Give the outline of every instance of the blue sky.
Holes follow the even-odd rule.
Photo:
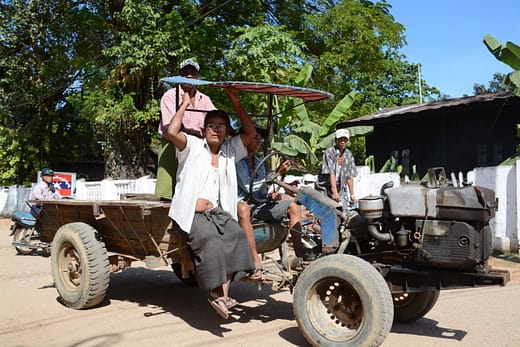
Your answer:
[[[390,11],[396,21],[404,25],[407,44],[401,51],[410,63],[420,63],[422,67],[422,78],[431,86],[435,86],[444,94],[454,97],[460,97],[465,94],[473,96],[473,85],[477,83],[486,85],[492,80],[494,72],[507,73],[513,71],[509,66],[497,60],[487,49],[482,40],[486,34],[490,34],[503,43],[509,40],[520,46],[520,0],[386,0],[392,7]]]

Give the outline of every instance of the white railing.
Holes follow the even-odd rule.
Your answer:
[[[156,179],[151,179],[147,176],[137,179],[115,180],[108,179],[101,181],[90,181],[78,180],[75,185],[76,190],[73,198],[77,200],[89,200],[93,201],[100,200],[119,200],[123,194],[135,193],[144,194],[154,194]],[[12,186],[8,188],[0,187],[0,217],[9,217],[15,211],[28,211],[29,209],[25,201],[29,198],[32,188]]]

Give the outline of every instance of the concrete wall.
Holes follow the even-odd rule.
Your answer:
[[[476,168],[473,170],[474,176],[474,185],[485,187],[494,190],[499,200],[499,206],[494,219],[492,219],[490,224],[494,233],[494,238],[493,243],[494,249],[506,252],[518,252],[519,246],[519,233],[520,227],[519,214],[520,187],[519,183],[520,173],[520,160],[518,160],[515,166],[503,166]]]

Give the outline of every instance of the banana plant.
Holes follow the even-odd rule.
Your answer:
[[[504,44],[503,44],[491,35],[487,34],[484,38],[483,41],[486,46],[490,52],[494,55],[497,60],[501,61],[509,66],[515,70],[507,75],[505,80],[505,84],[514,86],[515,90],[514,93],[518,96],[520,96],[520,46],[508,41]]]
[[[333,143],[334,132],[336,124],[347,117],[347,112],[354,102],[355,93],[351,92],[344,97],[334,108],[321,125],[311,121],[307,109],[304,104],[296,104],[296,99],[288,99],[282,104],[280,108],[287,111],[281,111],[278,115],[276,121],[277,131],[277,135],[273,140],[271,144],[272,148],[289,156],[298,157],[302,160],[302,165],[308,168],[308,166],[316,167],[319,163],[321,159],[318,154]],[[307,64],[303,68],[298,75],[293,84],[302,88],[310,78],[312,71],[312,66]]]
[[[514,91],[515,95],[520,96],[520,46],[517,45],[509,41],[503,44],[492,36],[488,34],[486,34],[483,40],[488,49],[498,60],[503,62],[515,70],[507,75],[505,81],[505,85],[514,86]],[[520,157],[520,145],[518,145],[516,154],[504,161],[501,165],[510,165],[515,162],[516,159]],[[517,123],[517,133],[520,133],[520,125]]]

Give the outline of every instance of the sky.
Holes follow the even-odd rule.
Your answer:
[[[389,10],[396,20],[404,26],[407,44],[401,51],[410,63],[421,63],[421,77],[429,85],[438,88],[442,93],[454,98],[473,94],[473,85],[478,83],[487,86],[497,71],[505,74],[514,71],[509,66],[496,59],[483,43],[484,36],[488,33],[504,44],[508,40],[520,46],[520,0],[386,0],[393,7]]]

